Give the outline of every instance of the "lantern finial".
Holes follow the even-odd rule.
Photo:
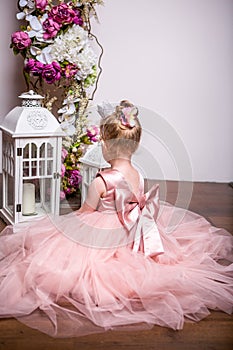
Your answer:
[[[38,94],[32,90],[27,91],[29,92],[25,92],[23,93],[18,97],[22,99],[22,106],[25,107],[41,107],[42,101],[44,98],[44,97]]]

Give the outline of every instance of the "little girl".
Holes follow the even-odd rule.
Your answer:
[[[210,309],[221,310],[228,313],[232,312],[233,300],[232,277],[233,273],[232,254],[232,236],[224,230],[213,227],[202,217],[194,213],[167,204],[159,205],[158,186],[154,186],[148,193],[144,194],[144,180],[131,163],[131,157],[137,148],[141,137],[141,129],[137,108],[127,101],[122,101],[111,114],[101,120],[100,130],[103,154],[112,167],[98,173],[91,185],[85,202],[79,211],[55,218],[48,217],[7,227],[3,232],[0,239],[0,317],[14,317],[29,326],[56,337],[78,336],[113,329],[141,329],[158,325],[181,330],[185,321],[198,321],[207,316]],[[172,234],[166,234],[166,228],[171,217],[178,215],[183,219],[174,227]],[[220,264],[220,259],[224,259],[224,265]]]

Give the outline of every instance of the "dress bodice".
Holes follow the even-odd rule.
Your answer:
[[[118,202],[118,196],[116,196],[116,191],[124,195],[124,203],[132,204],[139,203],[143,199],[144,195],[144,181],[142,175],[139,173],[138,193],[134,194],[131,189],[123,174],[119,171],[115,169],[110,169],[97,173],[97,176],[100,176],[103,180],[105,184],[106,188],[106,193],[104,197],[100,199],[100,202],[98,207],[98,211],[116,211],[122,203]]]
[[[138,193],[133,193],[128,183],[121,172],[112,169],[100,172],[96,176],[101,176],[106,185],[106,194],[100,200],[98,211],[104,211],[115,212],[124,228],[129,232],[133,230],[134,236],[133,250],[136,252],[141,249],[145,254],[147,256],[164,253],[163,246],[157,226],[156,222],[159,210],[159,190],[158,185],[152,187],[150,191],[144,194],[144,181],[142,175],[139,173]]]

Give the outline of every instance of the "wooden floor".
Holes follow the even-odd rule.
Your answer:
[[[152,330],[147,331],[129,332],[120,331],[114,332],[110,331],[103,334],[90,335],[85,337],[64,339],[55,339],[27,327],[13,319],[4,319],[0,320],[0,350],[35,350],[39,349],[50,350],[99,350],[106,349],[111,350],[116,349],[149,350],[153,349],[160,350],[233,350],[233,317],[221,312],[212,312],[210,316],[198,323],[186,323],[183,330],[179,331],[175,331],[162,327],[154,326]],[[206,183],[195,183],[193,189],[189,209],[204,216],[214,225],[219,227],[223,227],[233,234],[233,188],[228,184]],[[180,186],[177,182],[166,182],[166,193],[163,198],[171,203],[186,207],[188,195],[185,195],[185,190],[189,195],[190,189],[190,184],[184,183]],[[178,202],[177,198],[177,194],[183,191]],[[1,222],[0,230],[5,225]],[[148,186],[150,187],[153,182],[149,181]]]

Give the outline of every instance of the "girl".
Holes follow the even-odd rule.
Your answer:
[[[154,186],[148,193],[144,194],[143,178],[131,164],[131,157],[137,148],[141,137],[141,128],[136,107],[127,101],[122,101],[113,112],[101,121],[100,130],[103,153],[111,168],[98,173],[91,185],[85,203],[79,211],[55,218],[49,217],[37,219],[30,223],[22,223],[5,229],[0,239],[0,317],[13,317],[30,326],[55,337],[78,336],[121,327],[125,329],[140,329],[157,325],[169,327],[173,329],[181,329],[185,321],[198,321],[207,316],[210,309],[216,309],[231,313],[233,302],[232,277],[233,272],[232,255],[232,236],[225,231],[211,226],[205,219],[196,214],[167,204],[159,205],[158,186]],[[179,225],[174,226],[172,234],[165,234],[171,216],[182,216]],[[220,264],[220,258],[225,260],[224,265]]]

